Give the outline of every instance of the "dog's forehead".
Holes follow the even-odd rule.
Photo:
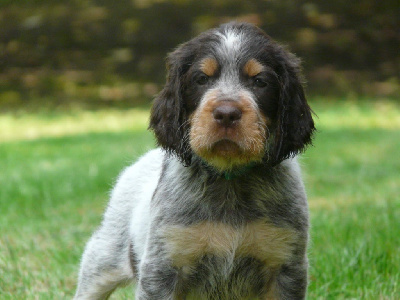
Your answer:
[[[219,52],[219,54],[223,56],[227,56],[233,58],[237,57],[242,51],[242,49],[244,45],[244,32],[233,28],[227,28],[226,30],[221,32],[217,32],[217,36],[220,38],[220,44],[222,46],[218,48]]]
[[[247,56],[251,54],[249,50],[249,38],[244,30],[240,30],[236,28],[232,27],[228,27],[223,30],[217,31],[216,34],[218,40],[218,44],[215,49],[216,58],[221,64],[234,66],[241,63],[245,60]]]
[[[248,61],[256,59],[262,53],[261,49],[268,41],[267,36],[263,35],[262,31],[254,26],[240,26],[234,24],[230,25],[224,25],[213,30],[206,32],[202,39],[196,44],[202,49],[201,54],[202,60],[210,57],[214,58],[219,65],[223,65],[225,67],[230,66],[234,68],[239,66],[243,67]]]

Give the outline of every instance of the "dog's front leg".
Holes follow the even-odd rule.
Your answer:
[[[307,272],[308,264],[306,259],[297,262],[293,262],[283,266],[272,283],[269,291],[266,298],[267,300],[274,299],[286,299],[301,300],[306,298],[307,286]]]
[[[165,261],[159,258],[145,258],[147,259],[141,263],[138,284],[136,291],[136,300],[178,300],[183,299],[178,292],[178,272]]]
[[[165,226],[154,221],[147,238],[144,254],[140,261],[138,271],[138,283],[136,291],[136,300],[178,300],[183,299],[179,294],[180,278],[178,270],[173,266],[167,250],[165,237],[162,230]]]

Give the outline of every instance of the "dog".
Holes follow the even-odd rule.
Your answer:
[[[312,143],[315,129],[311,110],[306,100],[302,85],[299,60],[257,27],[246,23],[228,23],[205,32],[178,47],[167,58],[167,82],[155,100],[151,109],[149,129],[153,131],[160,147],[147,153],[121,174],[114,188],[100,228],[92,235],[83,255],[75,299],[105,299],[121,284],[136,282],[135,300],[207,299],[214,300],[258,299],[305,299],[307,287],[308,204],[296,156]]]

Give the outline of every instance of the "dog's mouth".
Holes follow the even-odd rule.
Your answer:
[[[242,149],[241,148],[238,144],[231,140],[226,138],[221,140],[220,140],[213,144],[211,148],[211,152],[214,154],[220,155],[221,156],[234,157],[241,154],[242,153]]]

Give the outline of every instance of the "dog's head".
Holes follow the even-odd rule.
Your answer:
[[[229,23],[208,31],[180,46],[168,56],[167,63],[168,73],[166,85],[155,100],[151,111],[150,128],[154,131],[159,145],[168,151],[177,155],[184,164],[189,165],[194,154],[219,170],[226,170],[256,162],[275,164],[300,152],[311,142],[314,126],[310,108],[307,104],[300,79],[299,60],[274,41],[260,29],[250,24]]]

